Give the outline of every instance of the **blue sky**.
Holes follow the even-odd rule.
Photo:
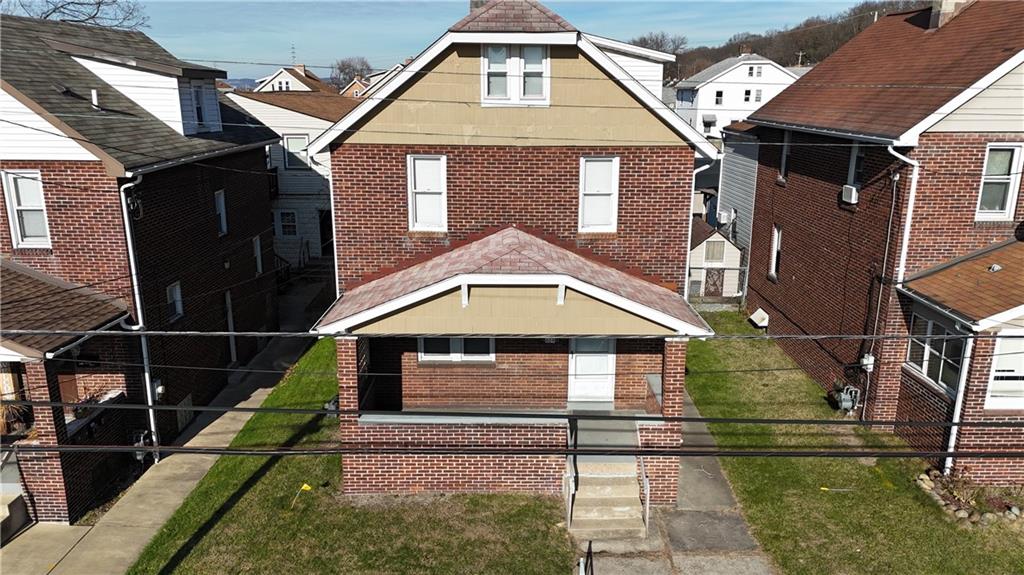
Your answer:
[[[216,2],[198,1],[143,0],[151,22],[147,33],[178,57],[188,60],[227,60],[253,62],[290,63],[293,43],[297,64],[326,65],[344,56],[365,56],[374,67],[383,68],[419,52],[468,11],[468,0],[442,1],[352,1],[338,0],[314,2],[229,0]],[[544,2],[583,31],[623,40],[648,32],[662,30],[687,36],[691,46],[720,44],[737,32],[757,32],[794,25],[809,16],[837,13],[854,4],[854,0],[814,1],[758,0],[684,0],[649,2],[585,0]],[[239,64],[213,64],[228,71],[230,77],[260,77],[277,67]],[[312,68],[319,74],[326,74],[327,70]]]

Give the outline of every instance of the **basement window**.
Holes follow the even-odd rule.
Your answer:
[[[426,337],[418,339],[418,361],[433,362],[495,362],[494,338],[458,338]]]
[[[987,149],[982,175],[976,214],[976,221],[1012,221],[1021,181],[1021,172],[1024,167],[1022,160],[1024,144],[990,144]]]

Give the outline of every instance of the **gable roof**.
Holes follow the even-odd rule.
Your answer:
[[[555,32],[576,31],[576,29],[563,18],[534,0],[491,0],[479,8],[472,11],[465,17],[450,27],[448,31],[457,32]]]
[[[780,69],[785,71],[796,77],[790,70],[779,65],[773,61],[767,58],[754,53],[750,53],[728,58],[718,62],[685,79],[677,81],[670,86],[680,88],[696,88],[713,80],[740,65],[747,63],[759,62],[774,65]]]
[[[74,60],[87,48],[107,63],[127,62],[126,66],[144,67],[148,72],[157,67],[174,76],[172,68],[188,74],[224,77],[224,72],[178,60],[142,33],[61,22],[5,15],[0,20],[0,45],[3,51],[3,89],[55,125],[50,132],[75,139],[95,153],[117,165],[117,170],[139,170],[173,161],[199,157],[263,143],[277,138],[273,132],[247,116],[231,102],[219,95],[223,130],[186,136],[179,133]],[[90,92],[97,89],[101,110],[91,107]],[[230,124],[257,124],[236,127]],[[66,47],[76,46],[74,54]]]
[[[692,220],[692,226],[690,244],[690,250],[694,249],[708,239],[717,234],[717,230],[707,222],[697,215],[693,215]]]
[[[289,73],[306,86],[316,92],[339,93],[332,85],[328,84],[307,68],[291,67],[287,69]]]
[[[514,227],[507,227],[496,232],[352,288],[333,304],[317,324],[316,329],[328,331],[335,325],[364,316],[371,310],[432,288],[447,289],[445,281],[467,276],[478,275],[499,275],[507,277],[550,276],[546,283],[557,284],[562,276],[642,306],[655,314],[690,327],[690,332],[707,334],[712,331],[681,295],[665,287],[619,269],[608,263],[603,263]]]
[[[4,289],[0,293],[0,323],[7,329],[31,329],[61,331],[76,331],[96,329],[127,315],[127,307],[121,299],[98,293],[82,286],[72,284],[13,262],[6,258],[0,258],[0,281]],[[14,335],[4,337],[4,343],[29,357],[42,357],[47,352],[57,349],[77,340],[80,336],[54,335]]]
[[[343,96],[339,94],[319,92],[281,91],[279,92],[237,92],[233,94],[237,97],[246,98],[275,106],[309,116],[332,122],[338,121],[362,102],[360,99]]]
[[[935,116],[947,105],[972,96],[989,83],[1005,73],[997,73],[1003,67],[1024,60],[1024,34],[1020,31],[1024,16],[1024,2],[991,0],[973,2],[939,29],[929,29],[931,9],[887,15],[856,36],[749,117],[755,123],[804,128],[902,141],[906,145],[914,145],[918,134],[943,116]]]

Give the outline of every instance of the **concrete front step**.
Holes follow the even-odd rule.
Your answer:
[[[645,537],[646,531],[642,517],[620,518],[600,519],[596,518],[574,519],[571,526],[570,531],[578,540],[597,540],[634,538]]]
[[[635,458],[631,457],[624,459],[582,459],[587,456],[581,456],[577,463],[577,469],[578,473],[581,477],[600,476],[611,476],[632,477],[635,481],[637,470]]]
[[[588,519],[621,519],[642,518],[642,507],[638,504],[631,504],[622,506],[590,505],[580,505],[578,501],[573,505],[573,521]]]

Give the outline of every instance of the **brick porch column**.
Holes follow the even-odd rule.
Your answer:
[[[30,511],[39,522],[66,522],[70,520],[67,493],[60,452],[18,452],[18,460],[23,488]],[[16,445],[56,446],[66,442],[67,436],[63,407],[33,407],[35,438],[18,441]],[[59,384],[55,373],[49,373],[44,362],[24,363],[24,382],[27,398],[32,401],[61,401]]]
[[[684,338],[666,338],[664,348],[662,379],[662,415],[669,417],[681,416],[683,408],[683,394],[685,387],[685,370],[688,339]],[[644,457],[644,463],[651,487],[651,502],[657,505],[675,505],[677,500],[679,465],[679,457]],[[681,433],[682,426],[680,422],[667,422],[659,424],[639,426],[641,444],[642,448],[663,448],[672,449],[681,447],[683,440]]]

